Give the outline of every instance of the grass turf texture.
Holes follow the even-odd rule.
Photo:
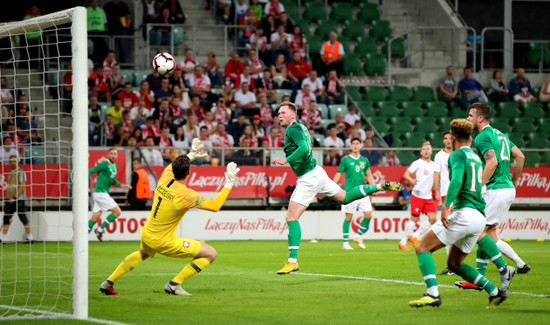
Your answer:
[[[287,275],[277,275],[276,271],[285,263],[287,250],[285,241],[211,241],[211,245],[218,251],[218,259],[200,274],[184,282],[183,287],[194,296],[188,297],[170,296],[164,293],[163,287],[189,260],[179,260],[158,255],[142,263],[118,281],[114,286],[121,296],[104,296],[97,290],[102,281],[109,275],[125,256],[140,247],[137,242],[120,242],[90,243],[89,316],[96,318],[134,324],[169,324],[183,321],[194,324],[302,324],[417,323],[452,320],[453,324],[491,323],[496,321],[500,324],[546,324],[550,316],[550,278],[548,274],[550,262],[546,257],[550,244],[532,241],[513,241],[512,245],[533,268],[531,273],[516,275],[509,290],[509,299],[496,310],[487,310],[488,297],[485,292],[465,291],[452,286],[454,282],[461,279],[457,276],[437,276],[443,303],[439,309],[428,307],[418,309],[409,307],[407,301],[421,297],[425,290],[424,285],[338,277],[343,276],[396,280],[423,283],[414,252],[403,252],[397,249],[397,241],[366,241],[367,250],[345,251],[341,249],[341,241],[302,242],[299,255],[300,271]],[[434,253],[437,271],[444,270],[446,257],[444,249]],[[498,286],[500,282],[495,266],[490,265],[486,276]],[[39,320],[36,324],[73,324],[75,320]],[[475,254],[471,254],[465,261],[475,266]],[[14,276],[4,269],[3,280]],[[545,297],[524,295],[519,292],[546,295]],[[70,244],[61,244],[64,251],[70,250]],[[4,245],[4,253],[10,253],[10,245]],[[307,274],[336,275],[330,277]]]

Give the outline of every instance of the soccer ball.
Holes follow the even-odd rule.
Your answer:
[[[174,71],[175,65],[175,61],[173,57],[168,53],[162,52],[163,53],[158,53],[154,58],[152,64],[153,62],[153,69],[157,71],[158,73],[162,75],[169,74]]]

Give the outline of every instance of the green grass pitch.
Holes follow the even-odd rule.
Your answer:
[[[534,269],[528,274],[516,275],[509,290],[509,299],[496,310],[487,310],[488,297],[485,292],[459,290],[451,285],[461,279],[457,276],[438,276],[443,304],[440,308],[425,307],[419,309],[408,307],[408,301],[422,296],[425,291],[417,261],[414,252],[403,252],[397,249],[397,241],[366,241],[367,250],[356,248],[352,251],[341,250],[341,241],[302,242],[299,254],[300,271],[282,276],[275,273],[285,262],[287,255],[287,241],[211,241],[211,245],[218,251],[218,259],[201,273],[183,283],[184,288],[194,296],[188,297],[170,296],[164,293],[163,286],[189,261],[158,256],[142,263],[114,284],[121,296],[103,296],[98,289],[99,285],[114,269],[126,255],[139,248],[138,242],[120,242],[90,243],[89,306],[89,317],[131,324],[328,324],[423,324],[427,322],[462,324],[547,324],[550,318],[550,262],[547,257],[550,246],[548,242],[512,241],[512,245]],[[445,249],[434,254],[438,273],[445,267]],[[498,286],[500,282],[496,268],[491,264],[486,276]],[[36,324],[74,324],[75,320],[39,320]],[[471,254],[465,261],[475,266],[475,254]],[[70,244],[62,248],[70,251]],[[3,274],[2,278],[8,278],[10,274]]]

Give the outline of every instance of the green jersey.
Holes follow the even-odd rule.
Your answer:
[[[313,170],[318,165],[312,155],[313,139],[310,135],[307,128],[302,124],[295,121],[286,128],[285,144],[284,149],[286,159],[297,176],[301,176]]]
[[[478,155],[469,147],[465,146],[452,152],[449,156],[448,163],[450,182],[448,192],[444,204],[448,206],[454,202],[454,209],[458,209],[466,207],[475,209],[485,215],[485,202],[481,195],[483,168],[482,162]]]
[[[113,164],[108,160],[106,160],[89,170],[89,176],[94,173],[98,173],[97,177],[96,182],[95,192],[108,193],[112,183],[116,186],[120,186],[122,184],[116,180],[117,170],[117,165]]]
[[[348,191],[357,186],[365,184],[364,179],[366,171],[370,170],[370,167],[368,159],[360,155],[356,158],[349,155],[342,159],[338,169],[338,173],[345,173],[345,190]]]
[[[485,167],[485,161],[483,157],[484,153],[488,150],[493,149],[497,160],[498,164],[494,173],[488,181],[486,185],[488,189],[515,188],[511,178],[510,170],[511,164],[510,160],[511,152],[511,148],[515,146],[515,144],[511,142],[507,136],[491,126],[487,126],[481,131],[475,139],[475,146],[482,159]]]

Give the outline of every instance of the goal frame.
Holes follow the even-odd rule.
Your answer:
[[[73,72],[72,79],[73,86],[72,95],[73,106],[72,115],[73,120],[72,127],[73,138],[72,143],[72,163],[73,169],[69,176],[73,181],[72,189],[73,237],[72,241],[73,247],[73,291],[73,318],[80,319],[88,319],[88,237],[87,230],[88,208],[88,181],[87,177],[88,167],[88,134],[82,130],[87,130],[88,101],[87,96],[87,13],[85,7],[77,7],[26,20],[0,25],[0,38],[8,37],[12,34],[36,31],[71,22],[72,52],[72,68]]]

